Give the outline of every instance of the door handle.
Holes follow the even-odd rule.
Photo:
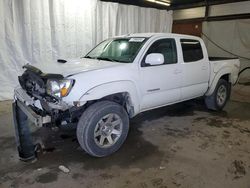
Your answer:
[[[177,69],[175,69],[174,72],[174,74],[178,74],[182,72],[181,70]]]
[[[207,70],[207,66],[202,66],[202,70]]]

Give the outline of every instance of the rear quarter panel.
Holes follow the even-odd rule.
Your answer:
[[[210,62],[211,71],[210,73],[209,88],[207,92],[206,93],[207,96],[211,95],[216,87],[217,84],[219,79],[224,75],[229,74],[229,81],[231,84],[235,84],[238,78],[238,75],[240,67],[240,63],[239,59],[232,59],[230,60],[211,61]]]

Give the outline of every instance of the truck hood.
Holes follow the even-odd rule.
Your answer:
[[[43,73],[60,74],[64,76],[65,77],[72,75],[78,74],[86,71],[90,71],[100,69],[117,66],[121,66],[125,64],[123,63],[121,63],[106,61],[94,59],[84,58],[81,58],[77,59],[71,59],[65,60],[68,62],[64,63],[55,62],[48,64],[43,64],[43,63],[35,65],[35,67],[36,67],[42,71]]]

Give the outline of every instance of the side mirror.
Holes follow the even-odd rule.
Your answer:
[[[164,56],[160,53],[152,53],[146,56],[146,58],[145,63],[151,65],[159,65],[164,64]]]

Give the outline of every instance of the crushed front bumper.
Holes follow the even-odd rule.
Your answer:
[[[31,106],[35,105],[34,101],[31,97],[27,95],[25,91],[20,88],[19,89],[15,89],[14,101],[12,105],[13,115],[13,119],[15,130],[15,134],[17,146],[17,148],[20,160],[24,161],[28,161],[33,160],[36,158],[36,154],[35,150],[36,146],[33,143],[33,141],[29,126],[29,120],[35,124],[36,126],[41,127],[44,123],[48,123],[52,121],[50,116],[44,116],[46,117],[41,116],[34,111],[31,107]]]
[[[47,115],[46,116],[42,116],[36,113],[31,107],[31,106],[35,107],[35,101],[21,88],[17,88],[19,89],[15,89],[14,94],[15,102],[16,104],[23,112],[28,118],[31,122],[33,122],[36,126],[41,127],[44,125],[42,124],[50,123],[51,121],[51,116]]]
[[[12,105],[13,115],[13,119],[15,130],[15,135],[18,153],[19,155],[19,159],[23,161],[28,161],[32,160],[36,158],[35,147],[34,143],[33,145],[32,137],[30,132],[28,118],[27,116],[21,109],[17,104],[17,101],[14,101]]]
[[[35,100],[31,97],[21,88],[16,88],[14,92],[14,101],[12,105],[13,115],[13,120],[15,128],[17,148],[20,160],[24,161],[28,161],[32,160],[36,158],[36,147],[39,144],[34,144],[32,136],[29,125],[29,121],[36,125],[37,127],[41,127],[49,123],[54,124],[57,119],[56,115],[50,116],[48,111],[44,110],[41,104],[40,100]],[[51,107],[51,103],[48,103],[44,100],[49,108],[56,110],[67,107],[66,105],[56,104],[55,108]],[[73,124],[69,124],[72,126],[73,128]]]

